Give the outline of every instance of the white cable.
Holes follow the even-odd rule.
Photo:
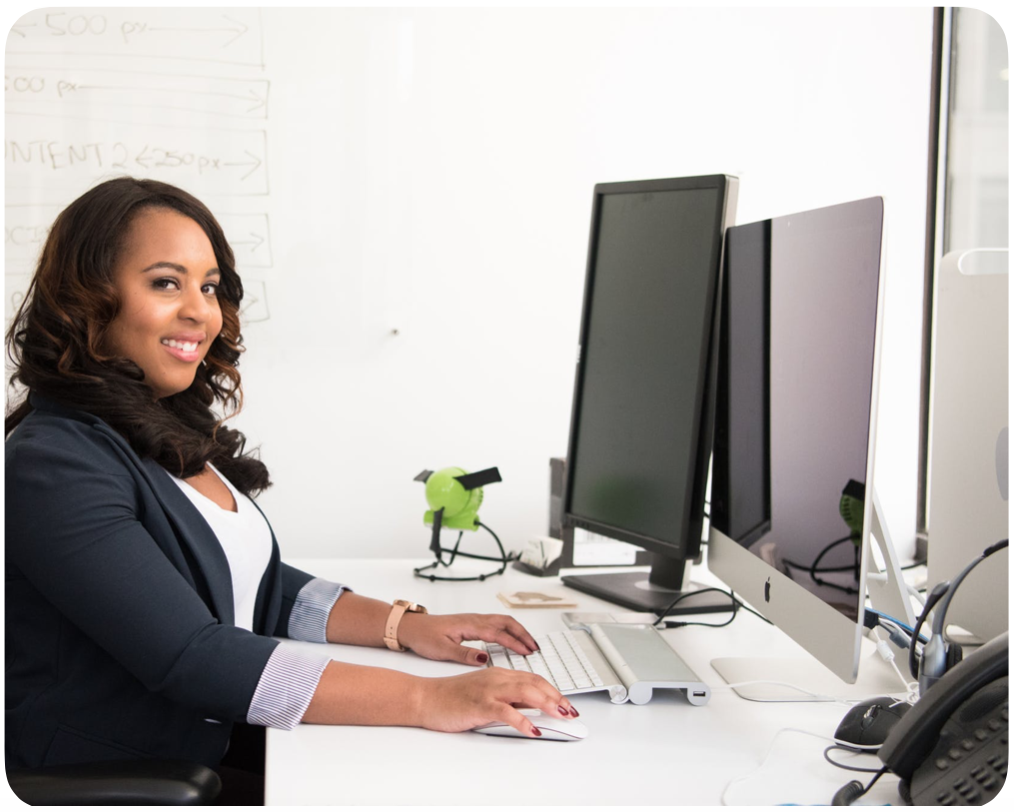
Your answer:
[[[750,772],[731,780],[724,789],[721,796],[721,805],[726,806],[726,795],[731,787],[751,777],[763,769],[773,750],[776,741],[784,732],[794,732],[814,737],[856,750],[868,750],[875,751],[879,749],[881,745],[857,745],[839,740],[835,738],[805,730],[794,728],[782,728],[772,737],[758,766]]]
[[[879,656],[891,665],[900,680],[905,687],[906,693],[906,697],[904,701],[913,704],[918,700],[918,682],[913,682],[906,679],[898,667],[894,653],[886,641],[881,638],[876,628],[871,631],[877,642],[877,652]]]
[[[907,590],[911,597],[915,598],[921,608],[925,606],[925,596],[920,593],[916,587],[910,584],[906,584]]]

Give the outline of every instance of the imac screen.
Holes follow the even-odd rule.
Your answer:
[[[722,313],[723,340],[719,365],[712,498],[713,527],[853,620],[858,617],[860,553],[870,428],[883,213],[882,200],[873,198],[728,229]]]

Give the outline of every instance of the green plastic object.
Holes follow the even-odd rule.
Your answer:
[[[840,497],[839,508],[840,515],[850,530],[853,543],[859,545],[862,536],[865,490],[864,485],[854,480],[849,480]]]
[[[468,491],[456,477],[467,476],[467,471],[457,467],[448,467],[432,473],[426,481],[426,499],[431,509],[424,513],[424,524],[432,527],[435,511],[443,509],[442,526],[451,529],[476,531],[479,527],[478,512],[483,500],[483,489],[479,487]]]
[[[503,481],[497,467],[471,473],[457,467],[448,467],[435,472],[425,469],[414,480],[425,483],[427,501],[431,509],[424,514],[424,524],[433,526],[433,539],[431,546],[435,551],[439,549],[438,537],[441,528],[476,531],[481,525],[477,515],[483,499],[483,486]]]

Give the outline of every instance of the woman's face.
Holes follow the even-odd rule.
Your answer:
[[[184,391],[192,384],[199,365],[222,328],[222,315],[217,296],[217,286],[221,278],[211,241],[195,221],[171,209],[149,208],[138,213],[131,224],[114,269],[114,280],[122,305],[108,332],[108,348],[112,353],[130,359],[143,370],[146,382],[160,399]]]

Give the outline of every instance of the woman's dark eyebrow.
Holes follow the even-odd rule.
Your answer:
[[[143,273],[160,268],[168,268],[176,271],[182,274],[188,274],[187,268],[178,264],[166,261],[159,261],[141,270],[141,273]],[[221,275],[221,271],[216,267],[208,270],[205,275],[205,278],[216,274]]]

